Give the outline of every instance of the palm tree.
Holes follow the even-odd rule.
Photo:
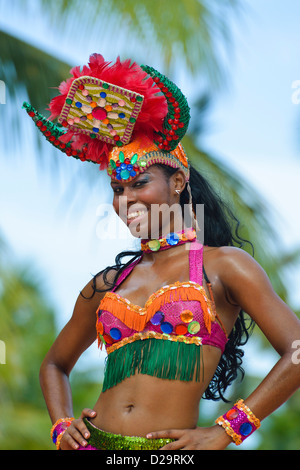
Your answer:
[[[49,425],[46,419],[43,400],[39,385],[38,373],[41,362],[54,337],[55,332],[54,311],[49,305],[42,287],[46,283],[32,265],[22,264],[16,261],[11,249],[2,237],[0,243],[0,274],[1,284],[0,307],[0,329],[1,339],[5,345],[6,353],[5,364],[0,365],[0,412],[1,416],[0,433],[0,449],[12,449],[41,448],[48,443],[42,436],[38,438],[41,427]]]
[[[34,2],[34,10],[30,9],[28,1],[19,0],[18,13],[23,22],[27,21],[34,27],[37,20],[41,18],[48,21],[48,32],[55,31],[57,47],[53,54],[6,31],[0,31],[0,78],[7,86],[6,106],[0,106],[1,133],[3,149],[20,148],[24,134],[24,124],[27,120],[26,114],[19,111],[23,100],[29,100],[39,111],[44,112],[45,106],[56,93],[55,87],[68,76],[70,67],[79,64],[72,58],[62,59],[59,48],[62,40],[71,41],[74,50],[86,49],[87,53],[107,51],[112,60],[119,54],[124,57],[131,57],[139,63],[147,62],[172,78],[182,80],[182,69],[190,77],[189,94],[195,98],[191,104],[195,122],[184,140],[184,145],[193,164],[203,172],[219,188],[223,195],[230,203],[242,222],[241,231],[242,235],[253,242],[257,260],[266,270],[276,290],[285,301],[289,302],[288,292],[283,279],[284,269],[299,260],[299,252],[285,253],[278,259],[278,237],[272,224],[273,210],[244,178],[202,147],[201,138],[207,115],[207,104],[221,84],[227,83],[229,76],[223,57],[233,54],[231,39],[231,21],[236,14],[242,19],[242,0],[186,0],[182,1],[134,0],[57,0],[53,2],[42,0]],[[32,126],[32,134],[36,136],[38,145],[42,152],[33,151],[39,165],[40,154],[51,153],[52,149],[45,145]],[[87,186],[93,184],[100,177],[92,164],[84,174]],[[8,297],[6,302],[13,302],[3,310],[1,326],[9,322],[9,312],[16,309],[15,301]],[[27,289],[32,290],[27,272],[20,275]],[[0,9],[7,9],[7,0],[0,0]],[[82,171],[78,166],[78,180],[82,181]],[[14,279],[11,283],[16,290],[19,282]],[[49,321],[48,309],[43,307],[43,311]],[[58,167],[52,167],[55,177],[58,171]],[[13,135],[11,129],[19,130]],[[36,307],[40,303],[36,298]],[[24,292],[24,285],[20,292]]]
[[[188,0],[181,2],[167,0],[163,2],[110,0],[86,1],[84,9],[78,0],[49,2],[45,0],[40,0],[38,5],[41,9],[43,19],[48,18],[54,24],[58,39],[74,35],[74,31],[83,39],[91,37],[100,51],[110,39],[110,35],[116,36],[116,31],[122,30],[122,38],[126,37],[126,54],[134,58],[143,54],[143,61],[155,53],[155,61],[163,64],[164,72],[179,76],[182,66],[186,68],[188,74],[195,77],[196,87],[189,92],[196,97],[192,105],[192,115],[198,124],[185,138],[184,143],[192,162],[198,167],[205,170],[208,175],[222,190],[225,198],[230,200],[247,229],[245,233],[254,241],[258,261],[264,266],[269,259],[274,259],[277,240],[270,222],[271,218],[270,209],[259,194],[239,175],[234,173],[233,169],[225,166],[219,159],[206,152],[197,142],[206,116],[197,105],[197,99],[204,101],[207,90],[209,97],[213,95],[218,86],[228,78],[225,72],[224,61],[220,59],[220,45],[232,55],[230,27],[230,22],[234,14],[242,15],[242,1],[226,0],[215,2]],[[43,112],[46,104],[58,92],[54,89],[66,77],[72,64],[64,61],[2,30],[0,34],[1,56],[0,63],[1,77],[8,86],[7,106],[0,108],[1,122],[5,123],[4,144],[10,148],[17,139],[15,134],[13,140],[9,131],[9,125],[15,125],[16,115],[21,129],[20,141],[22,141],[22,124],[27,119],[24,113],[10,111],[17,106],[19,110],[21,102],[26,98],[38,109]],[[29,21],[33,13],[28,7],[28,2],[19,1],[20,15]],[[89,184],[93,183],[98,177],[98,173],[91,168],[85,174]],[[43,152],[35,152],[36,158],[51,152],[47,146],[42,146]],[[268,241],[261,250],[259,242],[260,238]],[[32,129],[40,148],[41,144],[40,136]],[[113,56],[125,52],[123,44],[120,51],[115,51]],[[142,54],[137,45],[136,36],[142,47]],[[8,121],[11,115],[13,122]]]
[[[49,298],[46,280],[33,264],[21,262],[17,259],[6,241],[0,235],[0,339],[5,346],[6,353],[5,364],[0,364],[0,450],[36,450],[55,449],[50,440],[49,433],[51,423],[47,413],[39,382],[39,373],[40,365],[56,336],[56,322],[57,314],[51,304],[51,298]],[[72,382],[89,384],[87,389],[79,386],[75,387],[74,400],[78,414],[87,403],[94,404],[100,384],[93,381],[90,371],[82,377],[82,373],[75,369]]]

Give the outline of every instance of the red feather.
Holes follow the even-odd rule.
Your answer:
[[[134,128],[132,139],[139,135],[143,134],[154,140],[154,133],[162,131],[163,125],[163,121],[168,112],[168,107],[166,99],[152,79],[134,61],[133,63],[128,59],[122,62],[119,57],[114,64],[105,61],[102,55],[98,54],[93,54],[89,59],[89,63],[81,69],[79,66],[72,68],[70,72],[72,77],[61,83],[59,87],[60,94],[51,100],[49,107],[51,113],[50,120],[56,119],[60,115],[68,93],[73,82],[77,78],[85,75],[94,77],[140,94],[144,96],[143,104]],[[80,133],[69,130],[65,135],[59,139],[65,142],[70,142],[74,150],[82,149],[85,145],[86,155],[87,159],[100,163],[101,169],[105,169],[108,163],[107,158],[108,152],[113,146],[97,139],[93,139]]]

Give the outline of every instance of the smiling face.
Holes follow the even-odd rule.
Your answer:
[[[113,205],[114,209],[117,214],[123,221],[127,225],[133,236],[140,238],[159,238],[173,231],[177,231],[182,229],[182,211],[179,203],[180,195],[175,192],[175,189],[183,190],[185,186],[185,176],[182,170],[179,170],[167,180],[165,175],[161,168],[155,165],[151,165],[148,169],[129,182],[122,182],[111,180],[111,186],[114,192]]]

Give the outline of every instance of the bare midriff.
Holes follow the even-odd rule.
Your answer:
[[[215,371],[221,355],[221,351],[215,347],[204,345],[203,351],[204,377],[200,382],[187,382],[176,380],[168,380],[141,374],[136,374],[124,380],[115,386],[101,393],[93,409],[98,413],[92,421],[95,426],[107,432],[129,436],[146,436],[147,433],[161,430],[174,429],[190,429],[196,427],[199,419],[199,407],[200,401]]]

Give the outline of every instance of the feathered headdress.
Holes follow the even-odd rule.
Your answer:
[[[51,114],[48,120],[27,103],[22,104],[46,139],[63,152],[70,156],[99,164],[100,170],[106,169],[111,178],[122,180],[130,180],[153,163],[162,163],[184,169],[188,181],[189,177],[189,164],[180,142],[188,127],[190,116],[187,100],[177,86],[166,77],[149,66],[139,65],[129,60],[121,61],[119,57],[115,63],[106,62],[101,54],[93,54],[90,58],[87,66],[74,68],[70,71],[71,77],[59,85],[60,94],[51,100],[49,107]],[[58,125],[52,122],[57,119]]]

